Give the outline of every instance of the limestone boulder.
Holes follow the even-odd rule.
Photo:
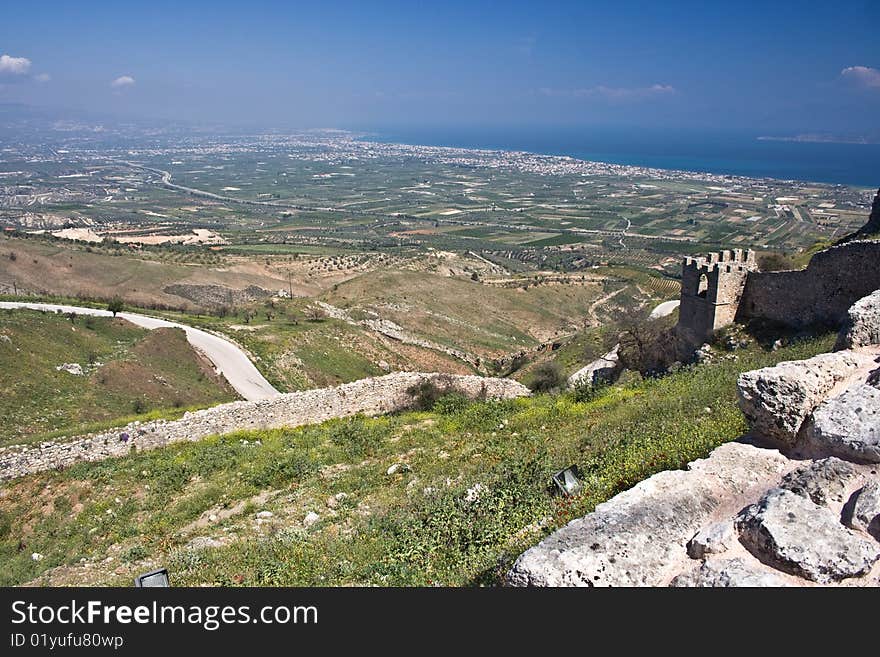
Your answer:
[[[801,428],[807,418],[837,384],[855,374],[864,366],[864,360],[849,350],[828,354],[822,354],[806,360],[783,362],[777,365],[744,373],[739,377],[737,384],[739,405],[750,424],[753,434],[789,445],[794,444]]]
[[[780,488],[770,490],[759,502],[746,508],[737,516],[736,525],[742,544],[758,559],[785,572],[824,584],[867,574],[880,556],[880,544],[843,526],[835,513],[825,507],[817,505],[808,498]]]
[[[819,505],[827,506],[830,501],[841,502],[845,500],[848,486],[859,478],[859,474],[852,464],[834,457],[830,457],[815,461],[806,466],[797,469],[785,476],[782,480],[779,487],[807,498]]]
[[[663,585],[682,570],[675,562],[687,562],[686,543],[702,528],[708,524],[712,513],[730,499],[743,494],[767,478],[778,476],[786,459],[776,451],[739,443],[729,443],[714,450],[710,457],[690,463],[688,471],[666,471],[655,475],[596,507],[594,512],[561,528],[519,557],[507,575],[507,584],[517,586],[654,586]]]
[[[839,333],[835,349],[849,349],[871,345],[880,344],[880,289],[861,299],[851,306],[847,314],[847,318]]]
[[[712,524],[700,530],[688,543],[686,547],[688,555],[693,559],[704,559],[710,555],[717,554],[727,551],[730,547],[736,543],[736,535],[731,521],[721,521]]]
[[[788,585],[781,576],[769,568],[750,565],[738,558],[732,559],[715,559],[704,562],[700,567],[677,576],[671,581],[670,586],[677,587],[782,587]]]
[[[848,459],[863,462],[880,463],[880,390],[866,384],[857,384],[818,406],[805,430],[806,445],[815,453],[836,455]]]
[[[844,510],[844,521],[848,526],[869,533],[880,541],[880,485],[876,482],[870,482],[856,492]]]

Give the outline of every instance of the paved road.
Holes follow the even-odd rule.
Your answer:
[[[670,300],[662,303],[655,307],[649,315],[649,319],[656,319],[670,315],[680,304],[680,300]]]
[[[231,341],[199,329],[178,323],[132,313],[122,312],[117,315],[132,323],[148,329],[167,327],[181,328],[185,331],[188,342],[206,356],[222,374],[236,391],[245,399],[250,401],[273,398],[280,394],[260,373],[242,350]],[[55,312],[74,312],[79,315],[112,316],[109,311],[100,309],[53,304],[18,302],[0,302],[0,309],[28,309]]]

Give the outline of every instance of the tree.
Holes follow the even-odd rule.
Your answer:
[[[109,301],[107,308],[107,310],[111,312],[114,318],[118,313],[124,311],[124,303],[122,299],[117,296]]]
[[[619,356],[621,363],[625,368],[639,372],[644,375],[656,375],[665,372],[677,358],[677,346],[673,327],[668,327],[668,317],[655,320],[645,319],[640,320],[632,319],[621,322],[622,331],[619,336]]]
[[[477,272],[473,272],[471,276],[471,280],[475,282],[479,282],[479,276]]]

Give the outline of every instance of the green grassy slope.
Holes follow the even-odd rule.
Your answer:
[[[576,402],[571,396],[540,396],[511,401],[470,403],[447,398],[430,412],[411,412],[373,419],[352,418],[294,430],[242,433],[33,476],[7,483],[0,501],[0,585],[28,582],[126,584],[132,573],[161,563],[169,566],[173,584],[266,585],[407,585],[492,583],[518,553],[557,527],[657,471],[679,467],[742,433],[747,426],[735,403],[735,379],[740,372],[784,360],[806,357],[831,348],[832,335],[767,353],[757,348],[736,352],[737,357],[681,371],[667,377],[609,389],[588,402]],[[547,489],[551,472],[575,462],[585,475],[585,491],[576,498],[561,499]],[[189,542],[198,537],[215,541],[214,547],[195,547]],[[311,512],[320,517],[312,524],[302,522]]]
[[[196,405],[202,406],[234,399],[236,395],[190,347],[182,330],[172,329],[144,330],[121,319],[78,317],[72,322],[67,317],[55,314],[16,310],[0,312],[0,342],[0,445],[33,441],[57,432],[77,433],[95,425],[163,409],[173,410]],[[77,363],[85,370],[82,377],[55,368],[66,363]]]

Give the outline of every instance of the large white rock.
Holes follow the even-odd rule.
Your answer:
[[[834,512],[813,502],[808,498],[780,488],[776,488],[769,491],[759,502],[744,509],[735,520],[742,544],[759,559],[789,573],[821,583],[828,583],[867,574],[880,556],[880,544],[843,526]]]
[[[787,586],[786,582],[776,573],[768,568],[762,568],[747,564],[740,558],[732,559],[717,559],[706,561],[698,568],[675,577],[669,585],[675,587],[778,587]]]
[[[824,402],[815,411],[805,431],[806,444],[814,453],[837,455],[847,459],[880,464],[880,390],[868,385],[859,384],[851,387],[839,395]]]
[[[871,534],[880,540],[880,483],[870,482],[854,494],[851,502],[844,511],[844,520],[848,526]]]
[[[807,498],[819,505],[826,506],[831,502],[843,502],[849,486],[859,478],[859,474],[850,463],[834,457],[830,457],[815,461],[806,466],[800,467],[784,477],[779,487]]]
[[[836,385],[858,372],[865,364],[865,359],[847,350],[829,354],[822,354],[806,360],[783,362],[777,365],[744,373],[739,377],[737,384],[740,408],[750,423],[753,435],[776,440],[788,445],[794,444],[800,429],[806,419]]]
[[[880,344],[880,289],[861,299],[851,306],[848,312],[847,320],[841,329],[835,347],[837,349],[849,349],[871,345]]]
[[[686,545],[688,555],[693,559],[704,559],[710,555],[717,554],[727,551],[737,541],[731,520],[726,520],[711,524],[698,532]]]
[[[708,523],[713,512],[762,482],[779,474],[787,460],[776,451],[739,443],[729,443],[714,450],[710,457],[692,462],[687,471],[666,471],[655,475],[596,507],[594,512],[563,527],[520,556],[507,575],[507,584],[518,586],[662,586],[680,571],[688,559],[685,546],[694,534]]]

